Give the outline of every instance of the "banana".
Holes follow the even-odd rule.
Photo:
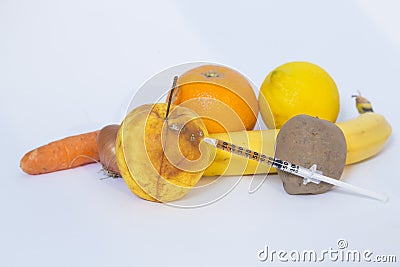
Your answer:
[[[255,161],[246,159],[237,155],[228,152],[223,150],[217,149],[215,154],[215,158],[209,167],[205,169],[204,176],[234,175],[268,173],[271,172],[276,172],[276,170],[265,164],[259,164]],[[219,139],[268,155],[274,155],[275,147],[275,141],[279,130],[274,130],[246,131],[210,134],[211,138]]]
[[[367,105],[369,110],[362,109],[362,104],[356,100],[357,108],[361,114],[357,117],[343,122],[336,123],[339,128],[343,131],[347,145],[347,151],[346,164],[351,164],[359,162],[369,158],[377,154],[383,147],[391,135],[392,129],[390,125],[382,115],[372,112],[372,107],[368,101]],[[264,164],[259,164],[255,161],[246,159],[222,150],[217,149],[214,160],[210,166],[206,169],[203,175],[206,176],[232,175],[242,175],[268,173],[275,173],[276,169]],[[268,130],[250,131],[210,134],[211,138],[219,139],[257,151],[267,155],[274,155],[276,137],[279,131],[278,129]]]
[[[353,119],[338,123],[336,124],[344,133],[347,145],[347,151],[346,164],[351,164],[359,162],[369,158],[377,154],[383,147],[391,135],[392,129],[390,125],[382,115],[371,112],[366,112]]]

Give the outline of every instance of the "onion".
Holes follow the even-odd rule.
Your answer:
[[[98,134],[97,143],[99,153],[100,163],[102,164],[103,170],[106,175],[114,178],[121,177],[119,169],[117,164],[116,157],[116,139],[118,131],[120,126],[118,125],[109,125],[102,128]]]

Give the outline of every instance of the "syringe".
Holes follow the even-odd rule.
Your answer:
[[[307,184],[310,182],[317,184],[319,184],[321,181],[327,183],[343,188],[344,190],[366,196],[385,202],[387,201],[387,196],[383,194],[378,193],[362,188],[355,186],[333,178],[323,175],[322,172],[318,171],[315,164],[310,168],[303,167],[296,164],[291,163],[287,161],[268,156],[252,150],[239,146],[220,140],[207,137],[203,139],[206,143],[210,144],[219,149],[265,164],[267,164],[279,170],[293,174],[303,178],[303,184]]]

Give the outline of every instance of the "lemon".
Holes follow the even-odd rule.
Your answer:
[[[304,114],[335,122],[338,116],[340,106],[339,93],[336,84],[329,74],[322,68],[312,63],[306,62],[290,62],[277,67],[268,74],[260,88],[259,100],[260,112],[264,121],[268,128],[281,128],[288,120],[296,115]]]

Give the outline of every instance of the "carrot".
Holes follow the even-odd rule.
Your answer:
[[[72,168],[94,162],[99,161],[99,155],[97,145],[97,138],[99,131],[94,131],[69,137],[55,141],[26,153],[20,162],[20,166],[23,171],[29,174],[41,174]]]

